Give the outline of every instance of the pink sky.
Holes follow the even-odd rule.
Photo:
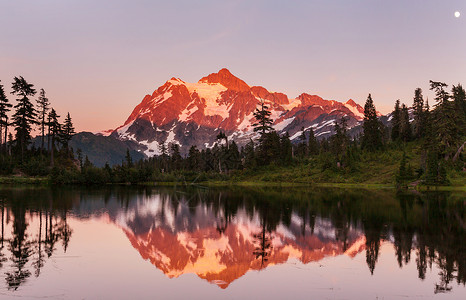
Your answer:
[[[54,0],[32,1],[1,1],[0,11],[5,12],[0,19],[0,29],[2,40],[0,47],[0,79],[9,94],[13,77],[21,75],[39,89],[44,87],[53,105],[62,117],[70,112],[78,131],[97,131],[120,126],[143,97],[174,76],[189,82],[195,82],[204,76],[225,67],[250,85],[261,85],[270,90],[282,92],[293,98],[304,92],[318,95],[326,99],[345,101],[351,98],[363,106],[368,93],[372,93],[377,109],[384,113],[390,112],[396,99],[411,105],[415,87],[421,87],[430,100],[433,96],[428,90],[428,80],[444,81],[449,84],[466,83],[466,21],[466,2],[459,0],[445,1],[423,0],[401,1],[286,1],[181,1],[160,3],[152,1],[62,1]],[[454,18],[455,11],[465,12],[460,18]]]

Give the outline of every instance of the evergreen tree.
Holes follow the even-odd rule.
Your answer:
[[[256,155],[255,157],[259,165],[268,165],[273,162],[280,162],[280,137],[275,131],[271,131],[266,133],[262,135],[259,146],[257,148]]]
[[[378,119],[375,107],[372,98],[370,93],[364,107],[364,112],[362,144],[362,148],[370,151],[374,151],[382,148],[382,134],[381,125]]]
[[[41,152],[43,151],[44,147],[44,137],[45,133],[46,117],[49,110],[49,104],[50,106],[49,100],[46,96],[45,91],[44,89],[41,89],[39,99],[37,100],[38,108],[37,112],[38,110],[39,123],[41,130]]]
[[[413,101],[413,113],[414,119],[413,123],[414,127],[414,134],[416,138],[420,138],[423,134],[425,124],[424,123],[424,102],[421,88],[417,88],[415,91],[415,95]]]
[[[35,95],[36,91],[33,87],[33,85],[26,82],[24,78],[20,76],[19,78],[15,77],[12,86],[13,91],[12,94],[18,96],[17,101],[18,102],[14,107],[16,110],[13,116],[13,123],[11,123],[15,126],[16,136],[16,140],[21,151],[22,160],[24,160],[24,153],[31,139],[31,134],[32,126],[38,123],[36,120],[37,114],[32,103],[29,98],[30,97]]]
[[[407,142],[411,140],[412,136],[412,130],[409,118],[409,113],[408,109],[405,104],[402,104],[401,112],[400,129],[400,135],[401,139],[403,142]]]
[[[8,116],[7,114],[12,106],[9,102],[8,98],[6,97],[3,85],[0,84],[0,153],[2,150],[2,146],[4,142],[5,146],[5,152],[6,150],[8,125]]]
[[[69,111],[66,117],[60,133],[60,139],[64,149],[67,151],[69,150],[68,148],[69,142],[72,138],[75,133],[75,130],[73,126],[71,117],[70,116]]]
[[[291,163],[292,159],[292,144],[290,140],[290,137],[288,132],[287,132],[280,137],[280,148],[281,160],[283,164],[287,164]]]
[[[309,131],[308,150],[310,155],[315,155],[319,153],[319,144],[314,134],[313,128],[311,127],[310,126]]]
[[[404,151],[403,154],[398,173],[396,177],[396,181],[399,186],[405,186],[407,182],[413,178],[413,171],[411,167],[407,162],[406,154]]]
[[[438,180],[437,181],[438,171],[438,156],[434,149],[433,151],[432,149],[428,151],[427,155],[426,168],[425,183],[431,185],[436,184]]]
[[[180,152],[180,148],[178,144],[174,143],[172,143],[170,149],[171,147],[171,166],[172,170],[181,170],[182,168],[182,158]]]
[[[434,137],[434,142],[440,153],[447,159],[451,158],[456,151],[460,138],[460,130],[459,125],[457,122],[458,115],[453,102],[449,101],[450,95],[445,90],[447,86],[446,83],[430,81],[432,91],[433,89],[437,97],[435,97],[436,103],[432,115],[432,121]]]
[[[303,126],[302,128],[301,130],[301,134],[299,138],[300,142],[298,143],[297,150],[297,156],[301,157],[302,158],[307,156],[308,152],[308,151],[306,132]]]
[[[132,168],[134,166],[133,163],[132,158],[130,154],[129,148],[127,148],[125,158],[125,166],[128,168]]]
[[[163,143],[159,145],[160,157],[161,169],[162,173],[166,171],[167,171],[168,165],[168,160],[169,156],[168,155],[168,151],[167,147],[165,143]]]
[[[242,152],[242,157],[244,157],[244,167],[248,169],[252,169],[256,167],[257,164],[256,159],[254,142],[251,139],[245,146]]]
[[[54,166],[55,144],[56,139],[58,138],[61,131],[61,125],[58,120],[59,117],[54,109],[52,108],[48,116],[48,122],[47,124],[49,129],[49,133],[51,144],[50,150],[51,160],[51,166]]]
[[[345,156],[347,148],[350,142],[350,139],[347,133],[347,121],[346,117],[342,117],[340,120],[335,122],[334,128],[335,134],[330,137],[330,148],[332,152],[335,156],[337,161],[338,166],[341,166],[343,161],[345,160]]]
[[[241,169],[241,159],[239,150],[237,144],[233,141],[232,141],[230,146],[226,149],[227,152],[225,160],[226,167],[230,170],[236,170]]]
[[[452,92],[451,92],[456,112],[457,112],[457,121],[460,132],[461,134],[462,132],[463,138],[466,134],[466,93],[464,89],[461,84],[456,85],[458,86],[453,86],[452,88]]]
[[[392,114],[391,127],[392,125],[391,137],[392,141],[395,141],[399,139],[400,137],[400,132],[401,116],[400,99],[396,100],[396,101],[394,110]]]
[[[83,162],[82,151],[79,147],[76,152],[77,158],[79,162],[80,168],[81,170],[83,167]]]
[[[273,129],[271,125],[272,125],[273,121],[270,117],[271,113],[269,110],[268,106],[266,106],[264,100],[261,100],[261,108],[256,108],[255,112],[253,114],[257,121],[258,122],[253,124],[254,130],[254,132],[259,132],[262,136]]]
[[[407,153],[403,152],[402,160],[401,160],[399,169],[398,173],[396,177],[396,181],[398,185],[404,185],[404,184],[407,179],[407,171],[406,158],[406,154]]]
[[[195,171],[199,170],[200,164],[201,155],[200,152],[194,144],[193,146],[191,146],[188,153],[187,162],[187,166],[189,170]]]

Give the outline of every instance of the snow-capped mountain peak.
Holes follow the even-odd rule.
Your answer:
[[[130,140],[139,144],[143,152],[148,156],[159,154],[159,147],[163,144],[176,143],[182,146],[182,152],[186,152],[193,144],[201,149],[214,144],[219,130],[223,131],[240,145],[255,137],[252,125],[255,121],[253,113],[261,101],[265,101],[270,110],[274,128],[281,133],[287,131],[293,138],[303,128],[313,128],[317,137],[324,137],[331,134],[335,120],[344,116],[348,117],[348,126],[354,126],[363,118],[363,108],[350,99],[345,103],[333,100],[326,100],[318,96],[304,93],[293,99],[282,93],[272,92],[261,86],[250,86],[242,80],[232,74],[229,70],[225,68],[202,78],[196,83],[186,82],[179,78],[173,77],[158,88],[150,95],[146,95],[141,102],[134,109],[124,124],[113,131],[112,135],[122,140]]]

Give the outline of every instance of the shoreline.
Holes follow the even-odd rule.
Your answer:
[[[164,187],[173,186],[212,187],[229,187],[233,186],[240,187],[292,187],[315,188],[334,188],[357,189],[367,189],[378,190],[383,189],[396,190],[396,185],[385,183],[349,183],[327,182],[291,182],[285,181],[281,182],[273,181],[253,181],[243,180],[239,181],[231,180],[222,181],[214,180],[207,181],[195,182],[191,183],[179,181],[157,181],[133,183],[106,183],[102,185],[112,185],[119,186],[123,185],[140,186],[166,186]],[[34,177],[12,176],[4,176],[0,178],[0,185],[40,185],[53,186],[48,177]],[[402,190],[407,191],[447,191],[466,192],[466,185],[446,185],[436,186],[418,185],[414,187],[410,187]],[[93,186],[87,184],[75,183],[70,185],[83,186]]]

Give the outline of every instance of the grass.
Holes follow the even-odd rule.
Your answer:
[[[5,176],[1,177],[0,175],[0,184],[47,184],[49,181],[48,177],[37,177],[17,176]]]

